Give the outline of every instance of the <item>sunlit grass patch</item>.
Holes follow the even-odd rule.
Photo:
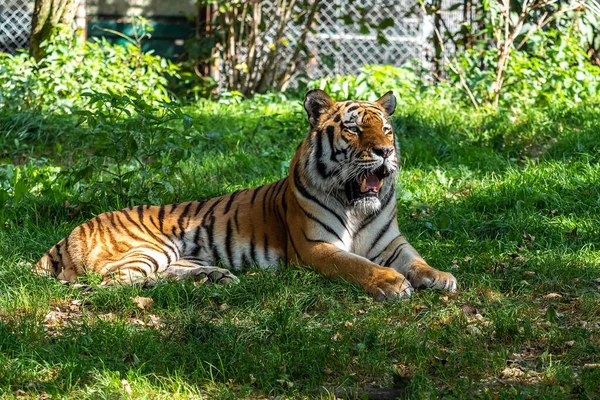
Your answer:
[[[258,398],[280,396],[292,398],[333,398],[324,388],[388,388],[423,398],[485,397],[592,398],[598,393],[599,368],[588,366],[600,363],[600,278],[599,227],[600,172],[597,133],[600,129],[598,105],[591,104],[572,109],[529,110],[521,115],[472,113],[460,109],[405,107],[394,118],[403,158],[397,193],[399,226],[433,267],[451,271],[459,280],[458,294],[419,290],[409,301],[379,304],[354,285],[331,280],[298,266],[287,266],[276,272],[251,269],[240,274],[241,282],[227,286],[163,283],[150,288],[134,287],[98,288],[98,277],[86,276],[79,281],[94,288],[87,292],[30,274],[30,267],[53,244],[86,219],[101,212],[139,202],[155,204],[206,198],[285,177],[289,160],[307,128],[300,102],[263,103],[261,99],[232,105],[204,102],[181,109],[189,119],[185,127],[179,119],[165,123],[175,132],[162,143],[174,152],[187,151],[190,156],[173,163],[169,155],[150,160],[152,175],[134,161],[122,163],[131,172],[116,185],[98,185],[106,176],[94,168],[83,178],[74,161],[87,157],[84,126],[66,117],[52,127],[29,115],[0,119],[0,141],[8,150],[2,167],[0,226],[0,390],[9,396],[36,398],[45,394],[60,398]],[[152,305],[142,309],[133,301],[137,296],[152,299]],[[12,146],[15,130],[9,126],[19,119],[19,147]],[[112,147],[108,146],[106,167],[111,170]]]

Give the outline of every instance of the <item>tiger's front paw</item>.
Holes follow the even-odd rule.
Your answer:
[[[408,271],[407,276],[411,283],[416,288],[435,288],[450,292],[455,292],[457,289],[457,280],[451,273],[437,270],[424,263],[419,263],[412,266],[410,270]]]
[[[366,290],[378,301],[392,301],[410,297],[413,291],[413,287],[409,281],[405,276],[390,268],[379,268],[381,269],[376,269],[370,280],[364,285]]]

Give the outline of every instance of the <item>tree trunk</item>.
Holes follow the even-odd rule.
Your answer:
[[[70,27],[73,21],[76,9],[77,0],[35,0],[30,41],[30,55],[38,61],[44,57],[44,52],[40,45],[51,36],[53,29],[60,23]]]

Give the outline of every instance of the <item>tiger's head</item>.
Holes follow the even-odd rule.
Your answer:
[[[310,180],[311,184],[332,195],[349,207],[359,208],[366,211],[376,211],[381,207],[382,201],[394,193],[394,185],[398,162],[392,125],[389,116],[393,114],[396,106],[396,100],[391,90],[375,102],[357,101],[334,102],[323,90],[311,90],[306,94],[304,105],[311,126],[311,130],[306,140],[308,144],[304,170]]]

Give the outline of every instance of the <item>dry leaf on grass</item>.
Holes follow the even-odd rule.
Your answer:
[[[138,307],[138,308],[142,310],[146,310],[150,308],[151,307],[153,303],[153,298],[137,296],[133,298],[132,299],[133,303],[135,303]]]
[[[548,294],[543,296],[543,298],[548,299],[559,299],[563,297],[563,296],[557,293],[550,293]]]
[[[522,377],[524,374],[524,372],[518,368],[506,367],[505,369],[500,372],[501,377],[505,379],[512,379]]]
[[[126,393],[130,395],[132,394],[132,390],[130,386],[130,385],[127,380],[123,379],[121,382],[122,388],[122,390],[126,392]]]

